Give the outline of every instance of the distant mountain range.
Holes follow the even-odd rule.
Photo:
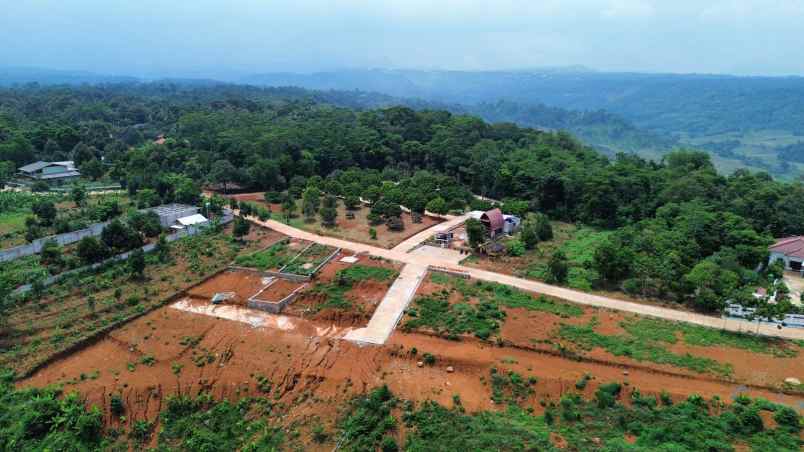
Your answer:
[[[72,71],[25,67],[0,67],[0,86],[8,86],[32,83],[38,83],[44,85],[73,84],[93,84],[134,82],[139,80],[135,77],[102,75],[85,71]]]
[[[342,105],[365,108],[402,104],[415,108],[442,108],[458,113],[474,114],[492,122],[514,122],[521,125],[549,129],[566,129],[607,154],[623,151],[654,158],[677,146],[693,147],[710,151],[721,168],[727,171],[742,167],[766,171],[785,178],[797,177],[804,169],[804,156],[797,155],[804,142],[804,77],[740,77],[727,75],[611,73],[576,67],[508,71],[345,70],[303,74],[282,72],[253,75],[237,79],[237,83],[261,86],[293,86],[327,92]],[[20,68],[0,68],[0,86],[36,82],[42,84],[90,84],[146,81],[133,77],[107,76],[92,73]],[[181,85],[207,85],[221,83],[210,79],[163,79]]]

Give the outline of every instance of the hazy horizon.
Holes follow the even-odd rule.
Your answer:
[[[255,73],[278,72],[304,73],[352,69],[389,69],[495,71],[574,66],[583,66],[606,72],[755,75],[804,75],[804,61],[800,57],[804,4],[774,0],[715,0],[704,5],[688,0],[670,3],[656,0],[551,0],[539,2],[512,0],[489,2],[448,0],[435,5],[422,0],[363,2],[357,0],[313,1],[290,3],[253,0],[174,2],[151,0],[113,5],[97,0],[56,1],[43,0],[8,5],[0,22],[0,41],[11,44],[0,47],[0,59],[6,67],[30,67],[136,77],[185,77],[231,79]]]

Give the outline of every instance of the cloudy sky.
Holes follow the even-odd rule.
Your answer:
[[[268,71],[308,71],[372,67],[483,70],[583,65],[602,70],[628,70],[652,72],[804,75],[804,0],[287,0],[0,0],[0,66],[32,66],[116,74],[226,77]]]

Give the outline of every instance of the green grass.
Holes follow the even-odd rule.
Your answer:
[[[536,296],[509,286],[491,282],[474,281],[435,272],[430,275],[432,282],[445,288],[431,295],[418,297],[407,312],[408,317],[402,327],[408,330],[427,329],[445,337],[456,340],[463,334],[472,334],[484,340],[499,332],[507,314],[500,308],[520,308],[532,311],[545,312],[566,318],[583,315],[583,310],[575,305],[555,301],[543,296]],[[462,301],[454,303],[449,302],[450,293],[455,291],[461,294]]]
[[[599,231],[585,227],[571,232],[571,237],[556,248],[567,255],[568,267],[567,286],[581,290],[592,290],[594,284],[599,278],[597,272],[591,268],[597,246],[605,240],[611,233],[610,231]],[[546,262],[539,261],[532,264],[525,272],[524,276],[534,279],[545,280],[547,276],[547,267]]]
[[[645,361],[660,364],[666,364],[700,373],[711,373],[723,376],[729,376],[732,372],[732,365],[725,363],[721,363],[713,359],[698,357],[688,354],[677,354],[665,349],[668,337],[666,333],[653,334],[644,332],[637,335],[603,335],[594,331],[597,322],[594,320],[586,325],[573,325],[563,324],[559,329],[558,335],[561,339],[566,340],[585,350],[589,350],[599,347],[616,356],[625,356],[638,361]]]
[[[3,249],[25,244],[25,222],[26,218],[33,215],[28,211],[19,211],[15,212],[8,212],[0,213],[0,249]]]
[[[526,401],[534,392],[533,386],[538,382],[534,377],[526,378],[515,372],[500,373],[496,368],[491,368],[490,375],[492,394],[491,399],[497,404],[509,404],[518,405]]]
[[[326,300],[322,303],[316,306],[316,311],[327,309],[347,310],[352,308],[352,302],[345,298],[345,294],[358,282],[364,280],[387,281],[395,279],[399,275],[396,271],[388,268],[368,266],[356,264],[337,272],[333,282],[316,286],[312,290],[312,292],[326,295]]]
[[[289,248],[285,242],[274,244],[274,245],[266,249],[250,254],[237,257],[235,261],[237,265],[245,267],[254,268],[261,270],[278,269],[285,265],[293,257],[289,251]]]
[[[456,340],[462,334],[470,333],[482,339],[487,339],[493,334],[499,332],[500,322],[505,318],[505,313],[499,309],[496,303],[488,301],[481,301],[475,304],[464,302],[451,304],[447,299],[449,295],[443,292],[435,295],[418,297],[414,302],[414,307],[407,311],[408,318],[402,328],[406,330],[429,329],[440,335]]]
[[[38,255],[34,255],[16,259],[11,261],[0,264],[0,288],[10,290],[15,288],[21,285],[33,282],[38,277],[43,278],[49,276],[48,270],[40,264]]]
[[[639,339],[657,342],[676,343],[680,335],[686,345],[710,347],[711,346],[726,346],[750,351],[756,353],[767,354],[779,357],[793,357],[798,356],[800,345],[776,339],[726,331],[694,325],[672,322],[664,320],[643,318],[630,321],[623,321],[620,325],[631,335]]]
[[[359,397],[352,401],[350,412],[340,424],[340,432],[338,443],[344,451],[370,451],[379,450],[378,446],[387,438],[392,438],[391,434],[397,429],[398,421],[391,413],[398,403],[397,399],[385,385],[364,396]]]
[[[289,263],[283,268],[283,272],[288,273],[307,276],[312,274],[315,269],[330,255],[335,251],[335,248],[329,246],[316,243],[305,250],[296,258]]]
[[[564,317],[576,317],[583,314],[583,309],[576,305],[552,300],[544,296],[535,296],[527,292],[502,284],[477,280],[473,281],[440,273],[433,273],[430,278],[434,283],[456,289],[466,298],[476,298],[488,301],[492,301],[501,306],[512,308],[523,308],[527,310],[545,312]]]
[[[193,398],[181,396],[169,398],[166,409],[160,414],[161,426],[158,436],[159,450],[241,450],[248,445],[255,450],[277,450],[284,441],[284,435],[277,429],[271,428],[264,420],[260,419],[260,412],[264,412],[269,403],[266,399],[252,398],[244,398],[235,403],[225,400],[220,402],[214,401],[208,394]]]

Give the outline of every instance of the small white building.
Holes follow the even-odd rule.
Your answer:
[[[521,223],[521,218],[515,215],[503,214],[504,225],[503,226],[503,233],[510,235],[516,232],[519,227]]]
[[[207,224],[209,221],[207,218],[200,214],[196,214],[198,213],[189,216],[183,217],[177,219],[175,224],[170,227],[177,230],[185,229],[190,226],[199,226]]]

